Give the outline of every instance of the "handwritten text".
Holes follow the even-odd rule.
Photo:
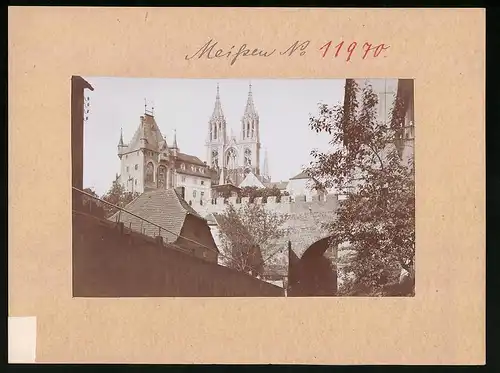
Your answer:
[[[341,58],[348,62],[355,58],[359,58],[363,60],[376,58],[380,56],[385,57],[390,46],[384,43],[374,43],[366,42],[362,44],[355,41],[350,42],[342,40],[335,45],[333,40],[328,41],[320,47],[310,46],[314,43],[310,40],[296,40],[280,48],[266,49],[254,46],[249,46],[246,42],[238,46],[234,45],[227,47],[221,47],[218,41],[211,39],[196,50],[194,54],[184,56],[186,60],[200,59],[204,58],[210,60],[227,60],[232,67],[239,59],[251,57],[261,59],[265,59],[274,56],[281,56],[291,58],[304,58],[309,49],[319,50],[321,58]]]

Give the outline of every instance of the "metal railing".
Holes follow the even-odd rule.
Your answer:
[[[232,261],[235,259],[225,255],[213,248],[191,239],[176,233],[171,230],[149,220],[134,213],[75,187],[72,187],[73,191],[73,210],[79,212],[86,213],[111,222],[121,223],[122,213],[127,214],[138,220],[141,226],[140,231],[135,223],[133,228],[132,221],[129,222],[128,230],[151,237],[151,234],[146,233],[154,233],[152,238],[162,237],[162,242],[179,251],[195,256],[194,249],[186,249],[174,243],[176,239],[181,238],[186,241],[193,243],[200,247],[213,252],[220,256]],[[162,234],[163,231],[177,238],[169,242]],[[106,216],[106,210],[102,207],[107,206],[112,210],[117,210],[109,216]],[[147,230],[148,226],[155,228]],[[154,232],[157,228],[158,235]],[[115,216],[114,221],[112,216]]]

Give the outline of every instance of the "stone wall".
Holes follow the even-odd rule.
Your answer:
[[[103,220],[83,213],[73,212],[73,296],[78,297],[171,297],[252,296],[284,296],[284,290],[278,287],[244,274],[177,250],[171,246],[162,244],[153,238],[125,229],[121,231],[116,223]]]
[[[289,228],[289,235],[283,238],[276,243],[277,247],[282,247],[285,249],[289,239],[292,243],[292,248],[296,253],[300,257],[305,250],[312,244],[317,241],[328,236],[328,232],[322,228],[322,223],[331,221],[334,217],[339,204],[339,199],[337,195],[333,194],[327,194],[322,200],[317,196],[299,196],[294,199],[289,196],[282,196],[279,202],[276,201],[276,197],[268,197],[266,202],[262,202],[262,198],[256,198],[253,203],[263,204],[266,209],[274,212],[288,214],[289,218],[283,227]],[[238,208],[250,202],[248,197],[240,199],[235,197],[231,197],[226,200],[219,198],[206,205],[192,205],[203,217],[211,213],[223,213],[228,204],[232,204]],[[217,234],[217,230],[213,230],[213,234]],[[284,256],[287,250],[284,250]]]

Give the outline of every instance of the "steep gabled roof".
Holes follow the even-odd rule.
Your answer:
[[[140,217],[158,225],[170,231],[161,230],[161,234],[167,242],[175,242],[180,234],[184,224],[187,215],[191,215],[204,220],[174,189],[161,190],[163,189],[156,189],[144,193],[128,204],[124,209]],[[108,219],[116,222],[118,213],[120,216],[120,220],[126,226],[136,231],[141,232],[153,237],[157,236],[160,229],[144,221],[125,212],[118,212]]]
[[[145,148],[158,152],[166,145],[166,141],[161,132],[153,115],[146,114],[141,117],[141,122],[134,135],[127,147],[126,152],[130,152],[138,150],[143,147],[142,142],[143,138],[145,141]]]
[[[245,177],[241,183],[239,185],[240,188],[248,186],[253,187],[262,188],[265,186],[253,172],[249,172]]]
[[[306,179],[310,179],[311,177],[305,172],[307,171],[303,171],[301,172],[295,176],[289,179],[291,180]]]
[[[204,162],[197,157],[183,153],[177,153],[177,159],[183,162],[184,162],[196,165],[205,166],[206,166],[205,162]]]

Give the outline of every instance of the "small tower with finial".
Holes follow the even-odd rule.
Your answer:
[[[118,157],[121,159],[124,152],[124,150],[126,146],[124,143],[123,138],[123,128],[121,128],[119,141],[118,144],[117,149],[118,147]]]
[[[177,155],[179,151],[179,150],[177,142],[176,129],[174,129],[174,135],[173,144],[171,148],[172,151],[174,156],[178,156]]]

